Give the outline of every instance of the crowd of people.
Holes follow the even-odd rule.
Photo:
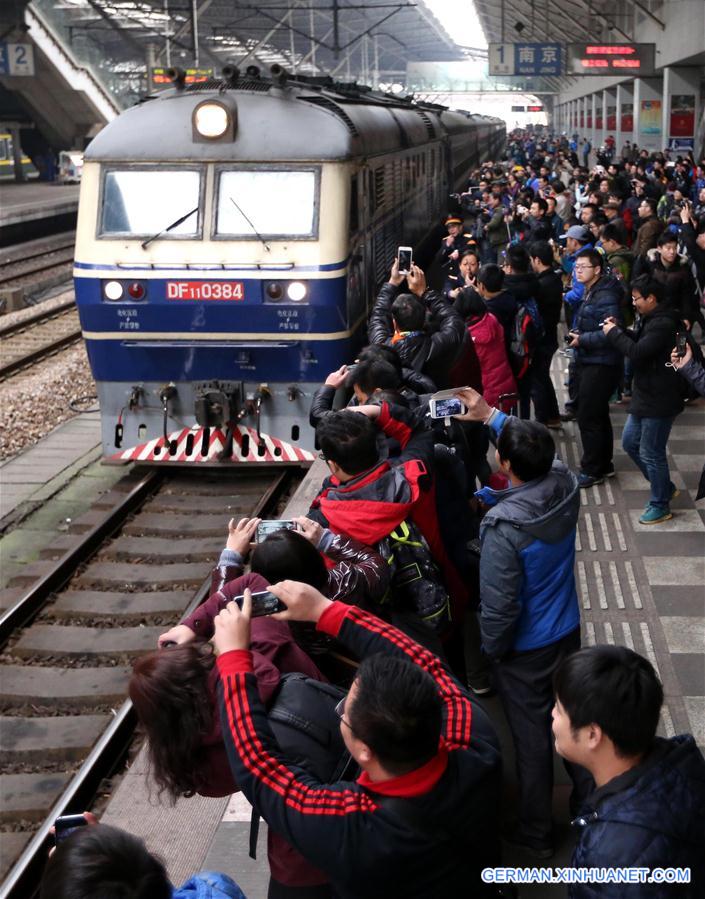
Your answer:
[[[702,318],[705,248],[705,165],[641,154],[586,171],[568,139],[514,132],[508,161],[483,165],[452,209],[429,278],[415,262],[402,272],[396,258],[369,318],[367,348],[328,376],[313,398],[309,417],[328,473],[305,516],[255,542],[260,519],[231,520],[206,603],[160,636],[157,649],[135,662],[129,693],[146,735],[153,781],[164,798],[242,792],[268,825],[269,899],[516,896],[485,875],[503,864],[503,847],[514,846],[529,862],[555,854],[554,761],[557,752],[570,778],[576,869],[684,867],[689,883],[650,885],[649,897],[697,897],[705,890],[705,762],[691,735],[656,736],[664,690],[651,663],[626,646],[581,646],[581,617],[574,572],[580,490],[614,474],[610,402],[631,398],[622,445],[651,486],[651,498],[640,521],[646,525],[669,517],[673,491],[666,456],[667,433],[685,401],[705,392],[705,368],[691,330]],[[160,863],[134,837],[96,823],[69,836],[48,861],[43,898],[191,896],[170,886]],[[518,790],[508,808],[499,739],[482,699],[496,691],[513,740]],[[643,886],[595,879],[568,887],[573,899],[647,896]],[[576,474],[558,457],[552,431],[575,419],[584,452]],[[570,404],[561,414],[550,375],[564,318]],[[236,883],[202,874],[193,896],[240,897]],[[253,616],[253,600],[265,592],[277,605],[275,615]],[[459,401],[450,414],[432,414],[441,398]],[[56,892],[70,875],[72,892]],[[101,876],[109,868],[112,893]]]

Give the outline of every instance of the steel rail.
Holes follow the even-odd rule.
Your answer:
[[[117,712],[113,721],[99,739],[65,790],[53,806],[44,822],[32,838],[8,874],[0,889],[0,899],[25,899],[36,894],[50,845],[50,830],[57,817],[65,814],[80,813],[90,805],[103,779],[111,775],[126,756],[136,726],[136,718],[131,701],[127,698]],[[291,468],[279,472],[262,496],[253,513],[253,517],[259,517],[277,500],[289,480]],[[124,518],[126,506],[133,507],[142,501],[136,497],[149,492],[147,481],[162,472],[152,471],[136,486],[120,505]],[[197,590],[182,617],[186,617],[208,598],[212,578],[208,576]],[[121,522],[107,524],[108,519],[113,519],[116,509],[90,531],[83,543],[90,541],[96,551],[96,532],[101,528],[104,540]],[[67,554],[57,563],[57,567],[71,554]]]
[[[4,365],[0,366],[0,381],[5,380],[13,374],[42,359],[54,353],[71,345],[81,339],[82,333],[79,327],[78,331],[74,331],[48,344],[45,344],[35,350],[20,357]]]
[[[17,629],[24,626],[39,612],[51,593],[60,588],[70,579],[79,565],[91,558],[106,539],[122,525],[129,514],[142,504],[149,495],[157,489],[165,475],[164,469],[149,471],[124,498],[121,502],[107,513],[103,519],[90,529],[76,545],[61,556],[44,575],[37,579],[14,604],[0,615],[0,647],[4,646],[8,640]]]
[[[0,328],[0,339],[7,336],[18,333],[34,325],[43,323],[61,315],[70,309],[75,307],[75,299],[71,299],[53,307],[49,310],[38,310],[35,315],[22,319]]]

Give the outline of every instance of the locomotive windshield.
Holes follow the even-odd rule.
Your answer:
[[[161,238],[178,237],[199,237],[201,229],[201,172],[197,170],[131,169],[117,170],[107,170],[104,177],[100,236],[147,237],[162,231],[171,223],[187,216],[167,233],[161,234]],[[191,210],[197,210],[191,215],[186,215]]]
[[[316,238],[318,228],[318,171],[314,169],[302,170],[283,170],[242,169],[221,171],[218,179],[217,202],[216,235],[229,237],[248,238],[285,236],[296,238]]]

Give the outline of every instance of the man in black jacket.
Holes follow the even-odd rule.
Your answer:
[[[550,375],[550,368],[553,356],[558,348],[557,330],[562,306],[562,278],[553,268],[553,249],[547,241],[537,241],[529,247],[531,262],[537,281],[535,297],[542,319],[544,331],[535,350],[532,365],[532,387],[531,392],[536,419],[550,428],[561,428],[561,423],[555,390]]]
[[[646,274],[650,274],[654,280],[662,284],[670,305],[679,312],[681,319],[688,321],[692,325],[697,318],[699,303],[696,295],[690,260],[678,255],[678,235],[667,229],[659,236],[656,249],[647,252],[648,268]]]
[[[574,268],[575,276],[584,289],[583,300],[576,313],[570,333],[571,339],[569,346],[577,349],[577,360],[575,372],[577,391],[577,418],[583,446],[579,484],[583,489],[603,482],[604,478],[614,473],[613,456],[613,433],[609,410],[609,400],[619,384],[623,365],[620,352],[609,342],[601,327],[604,320],[610,317],[621,323],[621,304],[623,292],[620,282],[613,276],[604,274],[604,256],[595,249],[585,249],[577,254]]]
[[[282,834],[311,862],[327,873],[339,899],[385,899],[394,895],[413,899],[465,896],[482,897],[495,893],[481,881],[481,870],[498,864],[497,814],[500,802],[501,759],[494,731],[481,707],[473,705],[437,657],[388,624],[357,607],[329,600],[310,586],[287,580],[269,589],[287,606],[282,619],[314,622],[319,631],[338,638],[361,662],[349,693],[336,709],[344,742],[363,773],[356,779],[322,784],[282,753],[269,725],[252,670],[249,621],[251,606],[247,593],[242,612],[233,601],[216,618],[217,665],[221,681],[221,719],[230,765],[244,794],[273,830]]]
[[[642,871],[645,879],[660,869],[687,869],[689,882],[621,882],[602,877],[569,885],[569,899],[701,899],[705,890],[705,854],[702,850],[705,830],[705,762],[691,734],[684,734],[665,739],[656,736],[664,690],[650,662],[624,646],[603,645],[586,648],[568,656],[557,670],[554,681],[556,700],[553,712],[554,747],[563,758],[588,770],[595,780],[595,790],[586,797],[572,823],[578,834],[571,865],[584,871]]]
[[[671,518],[670,501],[677,491],[670,478],[666,449],[668,439],[674,419],[683,410],[683,401],[677,374],[670,364],[671,349],[675,344],[680,321],[678,312],[666,306],[663,285],[648,276],[641,276],[632,283],[632,295],[635,308],[642,320],[642,325],[637,334],[622,331],[613,320],[607,320],[602,327],[609,343],[629,359],[633,367],[632,399],[622,438],[622,446],[649,482],[651,489],[650,499],[639,521],[642,525],[656,524]]]
[[[504,288],[516,301],[518,307],[530,300],[537,301],[538,283],[536,276],[531,269],[529,254],[524,244],[509,245],[506,252],[503,266],[504,276]],[[519,404],[520,417],[524,419],[530,419],[530,407],[534,378],[534,357],[535,347],[532,347],[532,354],[528,368],[523,375],[517,377],[517,385],[520,399]],[[510,326],[510,342],[513,336],[514,328],[514,318]],[[513,364],[513,356],[509,353],[510,364]]]
[[[394,261],[389,281],[382,288],[369,318],[368,333],[370,343],[391,345],[398,353],[404,366],[415,369],[426,375],[441,389],[452,386],[449,382],[451,369],[460,351],[465,333],[464,321],[453,306],[443,297],[435,291],[427,289],[424,272],[414,264],[407,278],[410,294],[397,292],[405,277],[398,272],[398,260]],[[426,323],[427,312],[435,318],[438,329],[432,332]]]

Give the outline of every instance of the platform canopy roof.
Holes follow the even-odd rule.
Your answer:
[[[402,80],[408,61],[460,61],[468,56],[437,20],[423,0],[231,0],[34,0],[34,6],[48,15],[84,50],[87,43],[96,46],[113,67],[147,64],[191,66],[196,65],[218,68],[227,63],[268,67],[275,63],[303,74],[332,74],[336,79],[369,82]]]
[[[564,44],[597,41],[605,43],[623,42],[630,43],[638,42],[640,26],[649,19],[663,29],[663,3],[659,0],[473,0],[488,43],[543,43],[552,42]],[[549,78],[545,76],[523,79],[521,83],[537,92],[554,91],[576,80],[576,76],[563,75]]]

